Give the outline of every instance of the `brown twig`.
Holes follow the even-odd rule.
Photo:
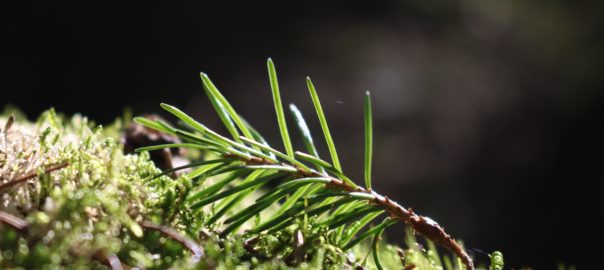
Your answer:
[[[102,251],[96,251],[92,257],[92,259],[93,259],[101,263],[109,268],[109,269],[114,270],[128,270],[131,268],[127,265],[122,263],[118,256],[117,255],[112,253],[108,254]]]
[[[204,249],[193,240],[187,236],[182,234],[174,229],[170,227],[158,224],[148,221],[144,221],[139,224],[144,228],[157,231],[166,236],[180,243],[188,249],[193,255],[192,259],[194,263],[198,261],[203,257],[204,253]]]
[[[12,126],[14,122],[15,118],[13,115],[10,115],[6,123],[5,124],[4,132],[6,133]]]
[[[16,177],[9,181],[5,183],[0,185],[0,192],[6,189],[18,184],[26,181],[34,177],[38,176],[38,174],[36,170],[32,170],[20,176]],[[67,167],[69,164],[68,162],[65,162],[54,165],[52,165],[44,169],[44,174],[54,171]]]
[[[20,218],[6,212],[2,211],[0,211],[0,223],[7,225],[18,231],[18,232],[22,234],[26,232],[28,227],[28,223],[24,220]]]

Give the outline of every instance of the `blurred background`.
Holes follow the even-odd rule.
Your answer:
[[[371,90],[375,106],[374,188],[417,212],[439,221],[454,237],[461,238],[480,260],[487,260],[481,251],[502,250],[508,267],[532,266],[537,269],[552,269],[560,262],[577,265],[581,269],[596,269],[600,259],[597,253],[602,212],[597,207],[601,191],[594,186],[602,180],[602,122],[603,18],[604,2],[489,0],[434,1],[285,1],[269,3],[249,2],[140,3],[126,2],[113,6],[98,2],[67,4],[54,1],[24,2],[15,7],[2,8],[0,106],[15,105],[32,118],[51,106],[67,114],[81,113],[101,123],[110,123],[129,106],[137,114],[160,111],[159,102],[175,104],[214,128],[222,128],[203,93],[198,73],[204,70],[243,115],[275,145],[280,145],[265,64],[267,57],[272,57],[277,66],[284,103],[295,102],[305,114],[317,141],[324,146],[304,79],[311,76],[320,94],[345,170],[362,183],[363,137],[362,99],[364,91]],[[393,241],[402,241],[399,227],[388,236]]]

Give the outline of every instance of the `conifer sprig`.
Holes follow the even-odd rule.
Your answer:
[[[188,167],[216,163],[221,165],[203,167],[185,176],[192,180],[194,190],[186,199],[189,208],[201,210],[205,206],[212,204],[218,208],[207,221],[213,223],[223,220],[221,236],[225,237],[237,232],[239,228],[271,206],[280,203],[282,208],[273,215],[256,221],[247,234],[256,234],[264,232],[273,232],[292,225],[296,220],[313,218],[322,226],[334,231],[340,247],[345,250],[372,236],[374,249],[378,247],[377,241],[384,229],[398,222],[404,222],[420,234],[450,250],[458,256],[468,269],[474,269],[472,260],[463,248],[445,232],[443,228],[431,219],[417,214],[373,190],[371,185],[372,133],[372,118],[370,97],[368,91],[365,100],[365,187],[359,186],[343,173],[327,121],[316,90],[311,80],[307,77],[307,84],[331,158],[331,163],[320,158],[310,132],[300,111],[292,104],[290,109],[306,146],[306,151],[294,151],[286,123],[274,63],[269,59],[267,63],[274,103],[281,135],[286,153],[269,146],[256,131],[236,113],[233,108],[205,74],[201,75],[204,88],[218,114],[232,138],[223,136],[201,124],[174,106],[162,104],[163,108],[184,122],[191,130],[185,130],[169,126],[162,122],[139,118],[134,121],[153,129],[178,136],[185,143],[164,145],[143,148],[138,151],[175,147],[203,149],[214,153]],[[266,193],[240,212],[225,216],[228,211],[254,191],[264,187],[267,183],[272,183]],[[202,184],[209,177],[225,174],[230,175],[209,185]],[[385,216],[379,225],[363,231],[372,221],[381,216]],[[380,268],[378,252],[374,251],[374,258]]]

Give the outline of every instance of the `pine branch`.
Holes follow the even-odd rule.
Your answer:
[[[309,154],[299,151],[293,151],[283,112],[274,65],[269,58],[268,65],[271,85],[278,122],[286,154],[268,145],[255,130],[253,135],[251,126],[244,122],[205,74],[201,74],[204,86],[219,116],[232,137],[227,138],[201,124],[174,106],[162,104],[163,108],[184,122],[192,131],[178,129],[161,122],[138,118],[135,121],[150,128],[178,136],[186,143],[175,145],[161,145],[139,149],[139,151],[176,147],[203,149],[215,153],[211,158],[185,167],[213,163],[222,164],[188,176],[199,190],[185,199],[191,209],[200,209],[205,206],[220,201],[223,208],[208,220],[215,224],[233,205],[239,203],[253,190],[259,189],[269,182],[275,186],[244,210],[228,217],[224,223],[229,225],[221,231],[223,237],[236,232],[238,228],[270,206],[282,202],[282,209],[246,233],[253,234],[264,232],[273,232],[291,225],[297,219],[303,217],[317,217],[320,224],[336,231],[342,248],[347,249],[369,237],[373,237],[375,249],[380,235],[385,228],[397,222],[408,224],[418,233],[448,249],[457,255],[468,269],[474,269],[472,260],[463,248],[438,224],[431,219],[417,214],[373,190],[371,186],[372,131],[371,104],[368,91],[365,100],[365,187],[359,186],[342,172],[333,140],[315,88],[309,77],[307,83],[333,164],[319,158],[308,128],[299,110],[294,105],[290,107]],[[229,177],[208,186],[201,185],[208,177],[225,174],[247,175],[242,181],[235,183],[235,177]],[[361,230],[382,213],[388,215],[381,224],[355,237]],[[347,236],[342,235],[345,230],[352,234]],[[360,219],[362,224],[350,224]],[[327,217],[322,215],[331,210]],[[239,137],[239,131],[245,135]]]

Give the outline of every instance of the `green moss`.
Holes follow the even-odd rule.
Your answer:
[[[43,114],[36,123],[30,123],[21,118],[9,129],[0,132],[0,150],[6,157],[0,165],[0,185],[28,172],[37,172],[37,176],[24,182],[0,191],[0,210],[28,222],[27,230],[20,230],[0,222],[0,269],[107,269],[110,258],[117,258],[126,266],[150,269],[331,269],[354,268],[357,263],[371,268],[375,267],[370,251],[370,239],[346,252],[338,248],[333,230],[328,230],[312,219],[303,219],[274,233],[250,235],[239,233],[221,239],[215,231],[219,222],[203,225],[216,210],[210,206],[197,210],[190,210],[183,201],[192,188],[191,181],[185,177],[174,180],[166,176],[152,177],[160,173],[146,153],[135,155],[124,154],[122,145],[118,144],[118,135],[123,126],[120,121],[104,129],[95,125],[82,116],[67,118],[49,110]],[[379,246],[381,262],[385,269],[400,269],[411,264],[416,265],[418,269],[456,269],[462,267],[457,263],[445,268],[440,260],[451,261],[450,257],[442,258],[433,246],[427,252],[419,248],[415,239],[410,238],[408,249],[403,252],[397,247],[380,240]],[[206,253],[198,262],[183,244],[155,230],[146,229],[141,225],[145,220],[171,227],[200,244]],[[249,202],[240,203],[228,212],[236,213],[253,203],[254,199],[262,195],[262,191],[255,191]],[[67,167],[46,173],[43,169],[66,162]],[[223,178],[213,177],[204,182],[205,187]],[[265,212],[276,213],[278,206],[273,206]],[[7,116],[0,116],[0,123],[6,123]],[[244,224],[243,228],[248,228],[255,224]],[[247,223],[259,222],[252,219]]]

